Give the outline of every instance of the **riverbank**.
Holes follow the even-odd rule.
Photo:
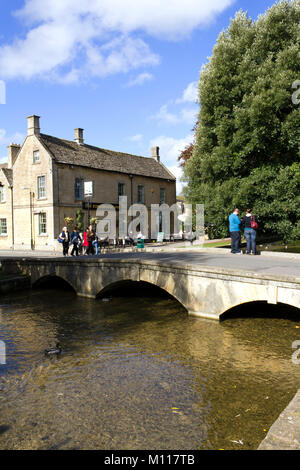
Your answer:
[[[300,388],[294,397],[275,422],[271,427],[266,437],[259,446],[258,450],[300,450]]]

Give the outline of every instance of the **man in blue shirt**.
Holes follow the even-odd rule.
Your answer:
[[[231,215],[230,213],[229,220],[229,229],[231,240],[231,253],[236,254],[242,254],[241,249],[241,235],[240,231],[241,225],[241,221],[239,217],[239,210],[237,207]]]

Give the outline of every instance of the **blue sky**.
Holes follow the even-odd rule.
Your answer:
[[[97,146],[145,156],[149,156],[151,146],[156,145],[160,146],[161,159],[179,179],[180,175],[177,160],[178,153],[192,140],[192,128],[195,122],[199,106],[195,101],[199,73],[202,65],[206,63],[220,32],[228,26],[230,20],[239,9],[247,11],[254,20],[275,2],[271,0],[100,0],[89,1],[81,0],[0,0],[1,9],[0,24],[0,81],[6,85],[6,103],[2,104],[0,90],[0,162],[6,161],[6,146],[11,142],[22,143],[26,134],[26,116],[34,114],[41,115],[41,132],[71,140],[75,126],[84,128],[85,142]],[[176,189],[181,191],[181,182]]]

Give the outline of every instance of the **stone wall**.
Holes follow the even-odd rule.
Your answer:
[[[0,168],[0,183],[4,186],[5,196],[5,201],[0,203],[0,219],[6,219],[7,229],[7,235],[0,235],[0,249],[11,249],[13,245],[12,220],[12,189],[9,185],[7,180],[2,170]]]
[[[52,177],[53,167],[53,163],[51,157],[35,135],[32,135],[27,137],[13,167],[14,179],[14,219],[15,249],[31,249],[31,242],[36,249],[43,250],[53,249],[54,245],[54,234],[53,227],[54,223],[53,210],[53,181]],[[42,199],[38,199],[38,191],[37,182],[38,176],[45,176],[46,186],[46,197]],[[46,214],[47,226],[47,234],[42,236],[39,232],[39,214],[42,212]],[[33,152],[37,150],[40,152],[40,163],[33,163]]]

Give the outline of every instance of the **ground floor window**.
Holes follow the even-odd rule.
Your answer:
[[[47,228],[46,213],[40,213],[39,216],[39,235],[46,235],[47,233]]]
[[[7,219],[3,218],[1,218],[0,221],[0,235],[7,235]]]

